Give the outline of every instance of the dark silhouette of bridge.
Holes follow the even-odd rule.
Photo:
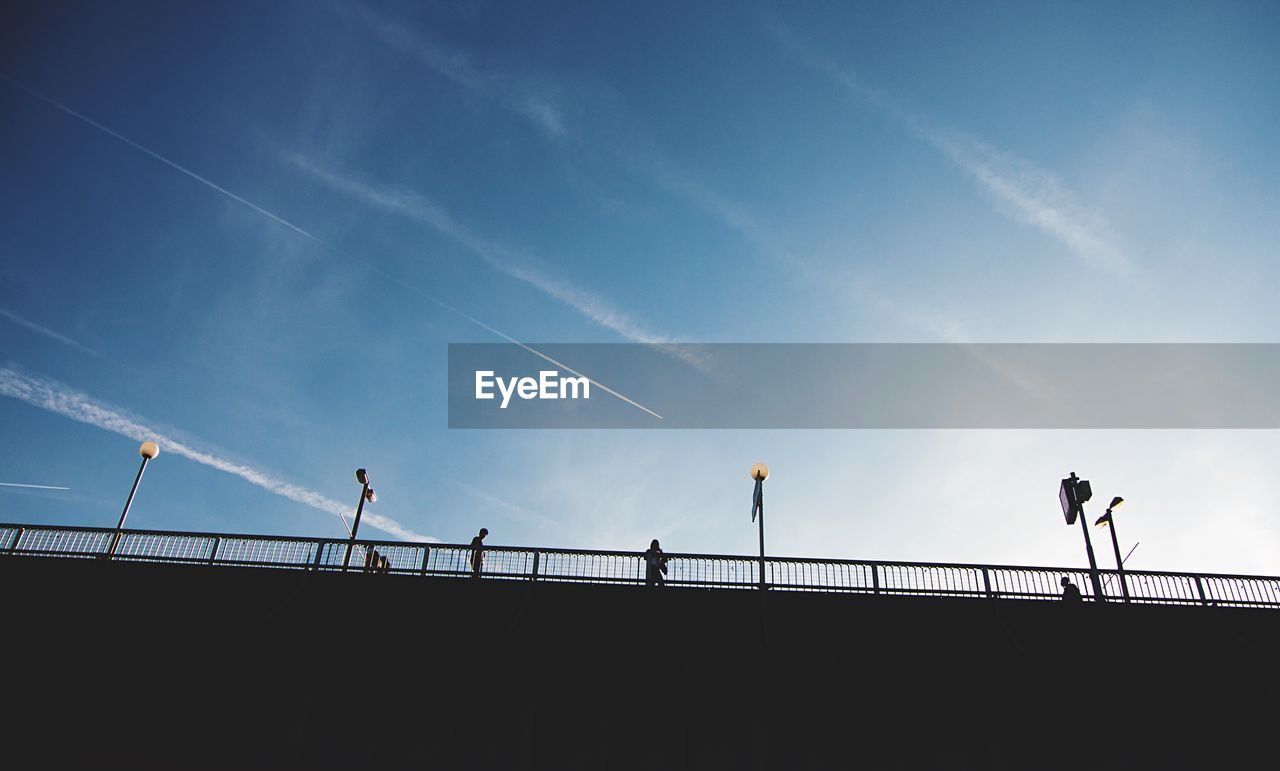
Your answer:
[[[487,548],[484,580],[469,580],[468,545],[357,541],[348,570],[341,569],[348,540],[125,530],[111,559],[102,558],[113,529],[0,525],[0,580],[4,625],[0,640],[0,753],[19,767],[128,765],[135,768],[800,769],[1271,768],[1278,749],[1278,578],[1126,571],[1132,602],[1125,604],[1111,574],[1112,601],[1055,602],[1064,574],[1089,590],[1080,569],[768,558],[765,591],[759,591],[756,556],[669,554],[669,586],[646,589],[641,552]]]

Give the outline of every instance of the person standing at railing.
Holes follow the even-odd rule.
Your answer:
[[[1082,596],[1079,588],[1065,576],[1061,580],[1061,584],[1064,588],[1062,594],[1062,599],[1065,603],[1072,604],[1078,604],[1082,603]]]
[[[480,576],[482,569],[484,545],[483,540],[489,533],[488,529],[481,527],[477,536],[472,539],[470,546],[471,554],[470,558],[471,562],[471,577],[475,578]]]
[[[644,554],[646,565],[646,586],[661,586],[665,584],[665,575],[667,571],[667,557],[663,554],[658,539],[653,539],[648,550]]]

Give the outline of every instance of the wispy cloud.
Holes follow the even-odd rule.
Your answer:
[[[337,12],[359,21],[387,45],[482,98],[493,101],[539,126],[552,140],[568,139],[581,148],[620,156],[631,171],[690,208],[710,217],[773,259],[801,273],[808,273],[809,266],[786,250],[763,223],[745,207],[712,189],[646,140],[633,141],[640,122],[626,121],[620,132],[609,131],[606,139],[585,130],[571,136],[565,129],[562,110],[540,95],[542,90],[563,91],[551,77],[525,78],[495,69],[480,71],[465,52],[444,48],[403,22],[383,15],[359,3],[333,5]],[[306,159],[294,158],[298,164],[336,188],[372,204],[428,224],[472,250],[493,267],[531,285],[630,340],[667,348],[667,352],[708,373],[713,365],[642,326],[604,300],[551,275],[530,256],[476,236],[424,198],[402,189],[371,186],[318,167]],[[616,101],[611,106],[587,111],[598,114],[619,111]]]
[[[540,258],[489,239],[468,227],[430,200],[418,193],[399,186],[375,185],[324,168],[307,158],[295,155],[291,158],[295,165],[331,188],[353,198],[370,207],[400,216],[429,227],[461,246],[495,270],[533,287],[549,297],[571,308],[593,323],[611,331],[630,341],[662,347],[678,357],[692,359],[692,355],[680,349],[672,339],[649,329],[599,296],[551,273],[551,268]]]
[[[540,94],[532,84],[535,80],[494,69],[482,71],[475,67],[466,53],[446,48],[432,41],[403,21],[395,20],[359,3],[334,3],[336,11],[363,24],[382,42],[481,97],[497,103],[535,124],[553,139],[567,137],[562,110]],[[612,151],[623,156],[635,172],[683,203],[710,216],[743,237],[751,244],[776,250],[776,244],[754,216],[742,206],[717,193],[646,142],[644,151],[623,141],[622,146],[612,146]],[[600,300],[584,297],[581,292],[552,279],[535,276],[519,277],[566,302],[578,303],[599,313]],[[571,138],[579,145],[599,145],[599,140],[581,133]],[[621,313],[609,309],[597,323],[621,322]],[[560,91],[564,89],[552,87],[553,79],[539,76],[535,82],[542,84],[542,90]],[[438,208],[418,199],[431,213],[432,225],[439,226]],[[633,124],[626,127],[622,134],[632,134],[638,127]],[[611,132],[606,145],[618,143],[618,137]],[[330,179],[330,183],[356,183],[350,180]],[[327,173],[312,166],[308,169],[321,175]],[[630,339],[638,339],[634,335],[615,329]],[[407,202],[397,199],[391,206],[397,207]],[[400,199],[398,192],[389,196]]]
[[[532,81],[495,70],[478,68],[465,53],[447,48],[400,21],[389,18],[360,3],[336,3],[331,6],[342,15],[360,23],[384,44],[401,54],[409,57],[461,87],[490,99],[529,122],[551,137],[560,138],[566,132],[563,112]]]
[[[362,265],[369,270],[479,327],[581,377],[587,376],[560,363],[513,337],[489,325],[402,278],[388,272],[367,260],[342,249],[302,227],[232,192],[209,179],[138,143],[60,102],[1,73],[0,79],[92,127],[118,140],[213,190],[223,196],[255,212],[317,244],[336,256]],[[611,395],[661,420],[657,413],[593,379],[592,383]]]
[[[0,318],[4,318],[12,323],[85,354],[98,358],[104,358],[101,353],[73,339],[37,323],[29,320],[7,309],[0,308]]]
[[[352,513],[349,507],[303,487],[280,479],[260,469],[196,448],[190,443],[177,440],[144,424],[144,419],[94,400],[89,396],[53,379],[27,374],[6,366],[0,368],[0,395],[16,399],[41,409],[139,441],[155,441],[166,451],[208,467],[240,478],[271,493],[339,517]],[[367,524],[400,539],[412,541],[432,541],[437,540],[412,531],[390,517],[367,511],[362,518]]]
[[[802,64],[823,74],[853,98],[894,122],[941,154],[973,180],[999,204],[998,211],[1013,220],[1038,229],[1069,248],[1083,263],[1121,277],[1131,274],[1135,268],[1133,261],[1118,244],[1101,214],[1087,205],[1056,176],[1027,160],[960,131],[939,126],[903,106],[883,90],[866,82],[853,68],[836,61],[802,38],[793,30],[774,18],[766,17],[764,23],[784,51]]]
[[[563,111],[543,96],[531,83],[541,83],[543,90],[558,91],[550,78],[527,79],[495,69],[477,70],[466,53],[438,45],[404,22],[394,20],[358,3],[334,5],[339,12],[362,23],[384,43],[479,96],[495,102],[538,126],[552,139],[570,138],[580,145],[592,146],[601,144],[584,135],[569,136],[564,124]],[[776,259],[801,270],[805,266],[780,247],[757,217],[743,206],[718,193],[648,143],[643,151],[626,144],[610,148],[624,157],[636,173],[691,208],[711,217],[753,246],[768,251]],[[515,276],[592,316],[592,320],[617,331],[626,338],[664,346],[661,336],[648,333],[617,310],[575,288],[534,271],[532,275]],[[704,361],[689,361],[702,370],[710,366]],[[638,130],[633,124],[623,134]],[[618,141],[611,135],[606,145]],[[496,266],[513,276],[512,271]]]
[[[831,265],[821,269],[795,251],[792,241],[779,234],[768,221],[748,206],[719,191],[664,152],[644,129],[644,120],[630,113],[621,99],[609,89],[585,89],[601,100],[588,113],[603,118],[607,128],[589,125],[572,137],[553,132],[555,139],[566,139],[592,156],[602,155],[619,160],[630,172],[693,211],[702,214],[741,239],[757,253],[813,285],[831,287],[834,281],[861,299],[862,277],[835,274]],[[484,238],[464,226],[425,197],[402,188],[373,185],[322,167],[309,158],[294,156],[290,160],[330,186],[372,206],[424,223],[468,249],[495,269],[535,287],[590,319],[630,340],[659,346],[710,375],[714,365],[641,325],[600,298],[551,275],[539,261],[526,254]],[[467,69],[468,57],[414,37],[408,27],[359,6],[344,6],[346,12],[357,16],[402,52],[416,52],[421,62],[438,71],[452,72],[451,80],[485,98],[498,98]],[[887,105],[882,96],[847,78],[846,86],[857,89],[867,98]],[[510,76],[494,71],[488,74],[494,81],[507,82]],[[885,313],[883,296],[868,304]],[[896,306],[891,314],[897,318],[903,315]],[[934,326],[926,326],[926,332],[938,333]]]
[[[1037,228],[1064,244],[1085,263],[1118,276],[1129,275],[1134,269],[1133,262],[1118,246],[1102,216],[1087,206],[1055,175],[1019,157],[964,134],[917,126],[915,132],[962,169],[1001,205],[1004,213],[1017,221]]]

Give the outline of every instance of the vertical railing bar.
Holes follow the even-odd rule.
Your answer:
[[[1250,602],[1254,604],[1258,603],[1260,599],[1257,592],[1257,586],[1256,581],[1251,580],[1247,580],[1243,582]]]

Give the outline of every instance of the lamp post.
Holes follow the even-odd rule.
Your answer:
[[[1086,480],[1079,479],[1075,472],[1071,472],[1069,477],[1061,480],[1059,496],[1064,515],[1068,526],[1073,525],[1078,517],[1080,520],[1090,567],[1090,575],[1095,601],[1105,601],[1105,596],[1100,581],[1095,557],[1086,521],[1083,516],[1083,504],[1091,499],[1092,492],[1090,483]]]
[[[750,470],[750,476],[755,482],[752,512],[752,517],[754,521],[758,513],[759,529],[759,544],[760,548],[759,565],[759,586],[762,591],[767,589],[766,574],[764,525],[763,484],[769,475],[769,468],[763,463],[755,463]]]
[[[1117,565],[1117,570],[1123,595],[1125,602],[1131,602],[1125,574],[1113,517],[1113,511],[1124,503],[1124,499],[1118,496],[1113,498],[1105,513],[1094,522],[1095,526],[1101,527],[1110,525],[1110,532]]]
[[[360,523],[364,504],[367,501],[371,503],[376,501],[376,493],[371,487],[366,469],[361,468],[356,471],[356,480],[362,484],[362,492],[358,504],[343,563],[343,571],[347,570]]]
[[[122,530],[148,461],[158,456],[159,450],[157,443],[147,441],[140,444],[139,453],[142,458],[141,464],[124,507],[106,554],[108,559],[113,555],[121,537]]]

